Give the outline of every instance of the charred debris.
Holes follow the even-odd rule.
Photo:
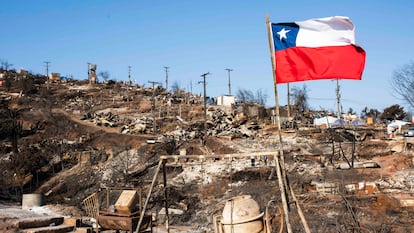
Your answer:
[[[226,202],[240,196],[254,199],[257,203],[255,215],[271,215],[273,220],[267,219],[262,226],[275,232],[282,228],[280,191],[274,169],[274,156],[264,152],[275,152],[282,146],[285,156],[285,171],[291,188],[295,192],[311,232],[413,232],[414,178],[412,143],[409,139],[401,137],[387,138],[385,125],[372,123],[360,127],[323,125],[316,127],[312,124],[314,114],[291,112],[295,117],[287,118],[285,109],[281,108],[283,145],[279,143],[277,128],[272,123],[272,110],[250,103],[226,106],[209,104],[204,112],[203,97],[179,90],[170,92],[158,86],[130,85],[120,82],[95,83],[73,80],[47,82],[46,77],[3,70],[0,100],[1,106],[0,144],[1,158],[0,198],[3,202],[20,203],[24,194],[31,193],[41,194],[46,204],[59,204],[78,208],[84,216],[88,215],[84,200],[94,194],[98,194],[112,187],[144,190],[142,199],[147,200],[146,211],[154,225],[164,225],[166,221],[172,226],[181,226],[182,232],[221,232],[220,221],[228,221],[227,216],[222,216]],[[301,218],[290,200],[291,222],[294,232],[305,232]],[[103,195],[95,200],[108,209]],[[158,171],[159,161],[164,161],[162,169]],[[145,203],[140,202],[140,211]]]

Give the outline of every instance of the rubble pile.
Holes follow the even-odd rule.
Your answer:
[[[89,120],[89,121],[94,123],[95,125],[107,127],[117,127],[120,121],[120,119],[119,115],[115,114],[114,114],[111,112],[107,112],[103,111],[105,112],[101,112],[89,113],[85,114],[81,120]]]
[[[168,93],[163,92],[162,95],[157,95],[154,97],[156,101],[159,101],[168,106],[171,106],[175,104],[198,104],[201,102],[199,101],[200,97],[198,95],[186,93],[180,90],[178,90],[174,93],[166,92]],[[160,92],[160,90],[157,91]]]
[[[67,110],[74,110],[89,109],[93,107],[93,102],[92,102],[84,97],[86,94],[86,92],[85,91],[75,90],[71,90],[67,96],[68,99],[65,108]]]
[[[209,135],[220,137],[221,136],[230,136],[233,138],[254,138],[258,135],[258,131],[263,127],[256,122],[258,121],[248,121],[247,117],[246,117],[241,114],[228,114],[220,108],[215,108],[214,111],[208,111],[209,120],[207,122],[211,128],[209,131]]]
[[[127,125],[123,125],[121,128],[120,132],[123,134],[148,134],[153,133],[153,129],[154,121],[152,117],[146,116],[144,116],[140,118],[133,119],[132,122]]]
[[[210,108],[207,112],[207,119],[206,123],[207,129],[207,135],[216,137],[243,138],[256,138],[259,134],[259,132],[262,127],[257,121],[250,121],[241,115],[233,114],[228,114],[223,110],[219,108]],[[167,131],[157,138],[161,141],[171,140],[182,141],[186,141],[199,138],[205,133],[203,132],[204,126],[204,120],[202,119],[187,121],[180,116],[176,116],[176,123],[172,130]],[[143,116],[138,118],[132,119],[130,123],[121,127],[120,132],[124,134],[150,134],[154,133],[154,119],[150,116]]]
[[[409,169],[397,172],[394,176],[390,177],[388,176],[378,180],[377,184],[381,189],[384,193],[391,193],[395,192],[399,193],[404,192],[412,193],[414,190],[414,169]]]

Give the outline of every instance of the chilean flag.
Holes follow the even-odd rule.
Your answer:
[[[348,17],[338,16],[328,17],[288,23],[272,23],[271,27],[275,52],[276,62],[276,83],[285,83],[311,80],[330,79],[343,79],[360,80],[364,69],[366,55],[364,50],[355,44],[355,37],[354,26]]]

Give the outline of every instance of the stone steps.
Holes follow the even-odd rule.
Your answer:
[[[27,233],[68,233],[72,232],[79,233],[90,233],[92,232],[91,228],[76,228],[79,224],[79,219],[69,218],[65,219],[64,217],[56,216],[58,217],[50,216],[47,217],[38,217],[22,219],[16,222],[15,225],[16,228],[20,229],[20,232]]]
[[[67,233],[73,231],[74,227],[75,226],[63,225],[59,225],[55,226],[49,226],[33,228],[30,228],[22,230],[22,232],[27,233]]]
[[[54,226],[60,225],[63,223],[64,219],[63,217],[52,217],[48,216],[50,217],[38,217],[28,218],[22,219],[16,222],[15,224],[17,228],[22,229],[33,228],[44,227],[53,225]]]
[[[77,228],[74,230],[67,233],[93,233],[93,232],[92,228],[88,227],[79,227],[81,228]]]

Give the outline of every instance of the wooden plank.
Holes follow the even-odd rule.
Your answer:
[[[277,151],[269,151],[265,152],[258,152],[244,153],[224,154],[218,154],[214,155],[210,154],[206,155],[166,155],[160,156],[160,160],[168,160],[177,161],[180,159],[193,159],[204,160],[210,158],[224,159],[227,158],[248,158],[258,156],[268,156],[270,159],[271,155],[277,155],[280,153]]]

